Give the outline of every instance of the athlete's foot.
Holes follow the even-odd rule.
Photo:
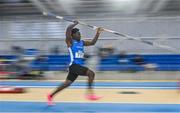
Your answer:
[[[101,96],[97,96],[93,94],[89,95],[86,95],[86,98],[90,100],[98,100],[102,98]]]
[[[47,97],[47,104],[50,106],[54,105],[52,96],[50,95],[52,94],[48,94]]]

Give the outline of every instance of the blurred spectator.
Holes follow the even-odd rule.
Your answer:
[[[111,45],[107,45],[107,46],[99,48],[98,55],[101,57],[106,57],[114,54],[114,49]]]
[[[127,63],[129,62],[129,58],[128,60],[127,55],[125,51],[121,51],[119,55],[118,54],[119,59],[119,63],[124,63],[122,64]]]
[[[144,65],[145,64],[144,59],[141,55],[135,55],[133,59],[131,60],[137,65]]]
[[[135,55],[134,59],[133,57],[133,62],[137,65],[139,65],[143,67],[144,67],[145,70],[152,71],[156,69],[157,68],[157,64],[150,63],[146,63],[144,60],[143,56],[141,55]]]
[[[12,46],[11,49],[13,53],[13,54],[18,55],[23,54],[24,53],[24,49],[22,47],[18,46]]]
[[[59,50],[59,46],[57,45],[53,47],[52,47],[50,51],[51,54],[55,55],[59,55],[60,51]]]
[[[41,56],[39,56],[39,51],[36,49],[24,49],[24,50],[23,54],[19,55],[16,60],[12,65],[16,70],[16,74],[17,72],[16,76],[19,78],[23,79],[27,79],[31,78],[30,79],[38,77],[43,77],[41,76],[42,74],[41,69],[39,73],[40,74],[35,75],[37,74],[31,74],[33,70],[34,71],[31,67],[31,65],[34,61],[38,60],[40,63],[40,61],[44,61],[44,58]]]

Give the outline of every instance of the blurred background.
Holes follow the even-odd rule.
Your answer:
[[[98,72],[97,79],[155,79],[167,80],[171,79],[176,80],[180,77],[179,70],[180,72],[180,31],[179,33],[180,25],[180,0],[0,0],[0,78],[5,79],[10,79],[14,78],[23,79],[54,79],[58,77],[60,79],[66,76],[67,69],[69,62],[68,52],[65,41],[65,29],[71,23],[65,21],[54,19],[56,18],[48,17],[42,15],[42,10],[46,9],[47,11],[72,19],[76,19],[94,25],[103,27],[117,31],[121,33],[133,36],[142,40],[153,42],[175,48],[177,51],[173,52],[168,50],[149,45],[136,41],[115,35],[107,32],[103,32],[95,46],[86,48],[85,65],[90,67]],[[78,25],[82,34],[83,39],[92,39],[96,32],[85,26]],[[113,73],[114,76],[109,76]]]

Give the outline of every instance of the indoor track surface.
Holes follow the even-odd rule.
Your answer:
[[[137,112],[142,113],[146,112],[150,113],[163,112],[180,112],[180,94],[177,89],[177,81],[118,81],[120,82],[115,81],[111,81],[105,82],[99,81],[95,83],[95,93],[100,96],[104,97],[100,100],[96,101],[92,101],[86,100],[85,96],[86,92],[86,82],[82,81],[75,82],[72,86],[65,90],[60,93],[54,98],[55,104],[54,106],[47,106],[46,99],[46,95],[50,92],[54,90],[57,85],[61,83],[57,81],[1,81],[0,86],[11,86],[22,87],[26,89],[26,93],[18,94],[0,94],[0,101],[1,99],[0,108],[0,112],[40,112],[44,113],[47,112],[70,113],[110,113],[117,112],[119,113],[124,112],[128,113],[133,112]]]

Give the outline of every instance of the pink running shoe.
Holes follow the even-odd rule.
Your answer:
[[[90,100],[98,100],[102,98],[101,96],[91,95],[86,95],[86,98]]]
[[[51,106],[55,104],[52,102],[53,99],[49,93],[47,96],[47,103],[50,107]]]

